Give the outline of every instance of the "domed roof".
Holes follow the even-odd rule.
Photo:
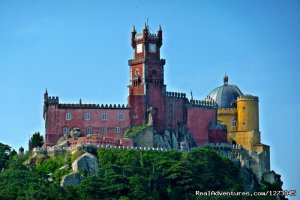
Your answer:
[[[206,100],[216,102],[219,108],[231,108],[235,107],[237,98],[238,96],[243,95],[243,94],[239,88],[235,85],[229,85],[228,82],[228,77],[225,73],[224,80],[224,85],[216,88],[210,92],[206,98]]]

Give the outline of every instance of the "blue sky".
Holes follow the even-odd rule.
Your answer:
[[[271,168],[282,175],[285,189],[300,189],[300,182],[298,166],[300,165],[299,146],[300,135],[297,128],[300,124],[299,88],[300,62],[300,2],[291,0],[287,1],[169,1],[102,1],[58,0],[40,1],[22,0],[10,1],[0,0],[0,89],[1,93],[0,104],[0,142],[8,144],[14,148],[27,145],[29,137],[36,131],[44,132],[44,122],[42,116],[43,94],[47,87],[49,95],[60,96],[60,101],[71,103],[78,102],[80,98],[87,103],[127,103],[127,86],[129,82],[129,72],[128,59],[132,58],[133,53],[130,44],[130,34],[133,24],[139,33],[148,17],[150,30],[156,32],[160,23],[163,31],[162,57],[166,59],[165,74],[167,90],[172,91],[185,92],[189,95],[192,90],[195,99],[203,99],[214,88],[221,85],[225,70],[229,76],[229,83],[238,85],[243,93],[260,96],[260,125],[262,142],[271,146]]]

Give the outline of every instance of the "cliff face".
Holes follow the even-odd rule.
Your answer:
[[[155,147],[159,147],[169,149],[174,149],[187,150],[193,147],[195,147],[195,144],[192,136],[185,127],[174,130],[165,130],[163,134],[160,134],[154,133],[153,142],[153,146]]]
[[[189,132],[187,128],[183,126],[179,126],[177,129],[173,130],[166,130],[161,134],[156,133],[156,132],[153,128],[153,126],[137,126],[139,127],[135,127],[127,132],[127,135],[125,132],[125,137],[129,137],[134,140],[133,141],[134,147],[157,147],[167,149],[176,149],[187,150],[193,147],[195,147],[195,143],[192,136]]]

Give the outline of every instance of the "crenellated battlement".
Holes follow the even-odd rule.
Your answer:
[[[59,104],[59,97],[57,96],[50,96],[49,98],[48,96],[47,103],[50,105],[55,105]]]
[[[78,103],[80,104],[60,104],[59,103],[58,108],[65,109],[129,109],[129,106],[124,104],[100,104],[102,105],[96,104],[82,104]]]
[[[258,101],[259,100],[257,96],[249,95],[242,95],[238,97],[237,96],[237,101],[242,100],[251,100]]]
[[[200,107],[204,107],[217,108],[217,104],[211,101],[201,100],[194,100],[192,99],[188,102],[193,106]]]
[[[166,92],[165,96],[166,94],[166,97],[173,98],[186,98],[186,94],[185,93],[173,92]]]

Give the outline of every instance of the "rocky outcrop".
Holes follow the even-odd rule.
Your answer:
[[[176,149],[187,150],[195,146],[194,141],[192,135],[188,132],[187,128],[183,126],[179,126],[178,129],[174,130],[165,130],[163,134],[158,134],[154,132],[153,141],[154,148],[155,147],[157,147],[169,149]]]
[[[138,134],[132,137],[133,143],[135,147],[153,147],[153,126],[149,126],[144,129]]]
[[[98,171],[98,162],[97,157],[89,153],[84,153],[84,154],[75,160],[72,164],[72,168],[74,172],[78,172],[85,175],[90,176],[97,175]]]
[[[82,135],[80,129],[78,128],[74,128],[70,131],[70,135],[72,138],[76,138],[81,136]]]
[[[82,177],[81,177],[80,173],[76,172],[69,174],[63,177],[63,178],[60,184],[62,188],[63,187],[73,185],[79,185],[81,181]]]

